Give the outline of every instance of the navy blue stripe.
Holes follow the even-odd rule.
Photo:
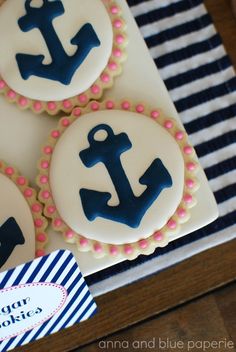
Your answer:
[[[223,203],[223,202],[228,200],[234,197],[236,197],[236,183],[234,183],[219,190],[215,192],[214,193],[216,200],[218,204]],[[231,181],[236,181],[234,180],[233,180]]]
[[[6,287],[8,281],[15,270],[14,268],[12,269],[10,269],[5,275],[0,284],[0,289],[2,289]]]
[[[27,279],[27,283],[30,283],[34,281],[34,279],[42,268],[45,263],[47,262],[48,258],[48,256],[43,256],[45,257],[42,257],[39,264],[32,273],[28,280]]]
[[[32,262],[28,262],[30,263],[26,263],[23,267],[23,268],[17,277],[12,285],[13,286],[15,286],[19,284],[19,282],[20,284],[23,277],[28,270],[32,264]]]
[[[231,131],[219,136],[200,144],[200,145],[195,146],[196,151],[198,156],[201,157],[223,148],[236,142],[236,129],[235,131]]]
[[[226,229],[231,226],[235,224],[236,214],[236,210],[230,213],[229,213],[222,217],[220,217],[212,223],[194,232],[187,236],[184,236],[172,242],[167,246],[163,248],[157,248],[155,252],[149,256],[145,256],[141,255],[136,259],[132,261],[125,261],[114,266],[110,268],[105,269],[99,272],[86,277],[86,281],[88,285],[92,285],[102,281],[114,275],[114,280],[116,274],[124,272],[139,265],[149,261],[155,258],[173,251],[174,250],[183,246],[194,242],[202,238],[210,236],[219,231]],[[152,275],[158,271],[158,266],[157,269]]]
[[[200,31],[203,27],[207,27],[208,26],[212,23],[209,15],[207,14],[206,14],[196,19],[190,21],[162,31],[151,36],[145,38],[146,43],[149,48],[160,45],[164,43],[178,38],[185,35],[189,34],[193,32]]]
[[[199,6],[197,5],[202,4],[202,0],[196,0],[192,3],[189,2],[189,0],[183,0],[178,2],[172,3],[169,5],[154,9],[144,14],[139,15],[135,17],[137,23],[139,27],[143,26],[147,24],[150,24],[156,21],[159,21],[164,19],[175,15],[182,12],[187,11],[193,8]]]
[[[64,251],[59,251],[55,258],[53,260],[50,264],[49,266],[43,275],[40,279],[41,282],[45,282],[47,278],[51,273],[52,269],[53,270],[57,263],[63,255],[64,253]]]
[[[73,260],[73,256],[72,253],[69,253],[68,257],[67,257],[63,263],[63,264],[52,279],[49,281],[53,282],[57,282],[58,279],[61,275],[71,260]],[[69,277],[67,273],[67,275],[65,279],[67,279],[67,281]]]
[[[236,156],[233,157],[228,159],[227,159],[210,167],[209,167],[204,170],[207,176],[208,180],[210,180],[222,175],[226,174],[231,171],[236,170]],[[217,163],[217,160],[216,161]]]
[[[231,66],[231,62],[227,56],[225,56],[215,61],[198,67],[187,71],[183,73],[173,76],[165,80],[165,83],[169,91],[178,87],[180,87],[195,81],[217,73],[222,71]]]
[[[233,91],[236,91],[236,77],[234,77],[229,80],[225,82],[215,86],[206,89],[188,96],[179,100],[175,101],[175,105],[179,113],[189,109],[207,102],[221,96],[228,94]]]
[[[178,62],[192,58],[194,56],[204,53],[206,53],[215,48],[221,45],[222,43],[220,36],[217,34],[214,35],[208,39],[194,43],[183,48],[173,50],[169,53],[164,54],[158,57],[154,60],[158,68],[161,69],[172,64],[174,64]]]
[[[218,123],[232,118],[236,116],[236,104],[234,104],[205,115],[197,118],[189,122],[184,124],[185,127],[189,135],[190,134],[197,132],[214,125]]]
[[[67,287],[68,281],[70,277],[74,274],[75,270],[79,269],[78,268],[78,267],[77,263],[74,263],[74,264],[70,270],[67,275],[60,284],[65,287]],[[76,277],[76,280],[79,281],[81,279],[82,275],[80,272]]]

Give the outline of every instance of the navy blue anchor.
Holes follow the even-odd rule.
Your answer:
[[[66,53],[54,28],[52,23],[54,18],[63,15],[65,11],[62,2],[59,0],[53,1],[43,0],[43,5],[39,8],[31,6],[32,0],[26,0],[25,4],[26,14],[19,19],[18,23],[21,30],[25,32],[29,31],[35,28],[39,29],[47,45],[52,61],[50,64],[43,64],[44,55],[32,55],[19,53],[15,55],[22,78],[26,80],[32,75],[53,80],[58,81],[65,85],[70,84],[74,74],[77,69],[83,62],[93,48],[100,46],[100,42],[91,24],[87,23],[81,28],[71,41],[71,44],[78,46],[77,50],[74,55],[70,56]]]
[[[119,199],[119,205],[115,206],[110,206],[107,204],[111,197],[111,194],[107,192],[101,192],[82,188],[80,191],[80,195],[84,212],[89,221],[93,221],[98,217],[102,217],[107,219],[125,224],[133,228],[137,228],[146,212],[162,191],[164,189],[172,186],[172,178],[160,159],[158,158],[154,160],[139,180],[140,184],[148,186],[140,196],[135,196],[133,192],[128,179],[124,171],[120,158],[121,154],[130,149],[132,145],[126,133],[122,133],[115,135],[111,127],[105,124],[100,124],[93,128],[88,135],[89,148],[84,150],[79,153],[81,159],[84,165],[89,168],[100,162],[104,163],[113,183]],[[95,134],[100,131],[105,131],[107,135],[104,141],[96,140]]]
[[[16,245],[23,245],[25,242],[25,240],[21,230],[15,219],[13,217],[9,217],[0,228],[0,268],[3,266],[11,255]]]

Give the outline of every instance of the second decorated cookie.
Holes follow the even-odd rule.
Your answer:
[[[125,58],[125,46],[127,42],[125,31],[125,23],[121,16],[121,10],[114,0],[58,0],[54,1],[46,0],[5,0],[0,3],[0,45],[1,49],[0,62],[0,92],[4,94],[9,102],[13,102],[23,109],[30,108],[37,113],[45,111],[53,115],[61,111],[70,112],[74,106],[84,106],[92,99],[98,99],[102,96],[103,90],[112,86],[114,77],[121,73],[122,62]]]
[[[76,108],[71,116],[62,118],[57,128],[51,132],[49,140],[43,148],[43,155],[39,162],[40,173],[37,182],[41,189],[39,198],[45,205],[45,215],[52,219],[53,228],[61,232],[67,242],[75,243],[80,251],[92,251],[97,258],[105,255],[120,256],[131,259],[140,254],[151,254],[156,247],[162,247],[168,243],[169,235],[179,231],[181,224],[189,220],[191,213],[190,208],[196,204],[194,194],[198,187],[198,182],[195,176],[198,166],[193,147],[189,144],[186,133],[175,120],[167,117],[160,111],[141,104],[133,104],[128,101],[119,103],[109,100],[102,103],[92,102],[84,109]]]

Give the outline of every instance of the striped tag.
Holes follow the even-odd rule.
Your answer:
[[[85,281],[71,252],[67,250],[58,250],[46,256],[37,259],[0,274],[0,351],[7,351],[19,346],[21,346],[51,334],[85,320],[94,315],[97,308]]]

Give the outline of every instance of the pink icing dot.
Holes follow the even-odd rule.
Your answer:
[[[64,127],[68,127],[70,124],[70,123],[69,119],[65,118],[64,117],[61,121],[61,125]]]
[[[51,136],[56,139],[57,138],[60,136],[60,132],[57,130],[55,130],[51,132]]]
[[[107,83],[110,81],[110,76],[107,74],[105,73],[101,75],[101,78],[102,82]]]
[[[151,117],[154,119],[158,118],[160,116],[160,112],[156,110],[155,110],[151,112]]]
[[[74,237],[74,232],[71,230],[67,230],[65,233],[66,238],[70,239]]]
[[[58,218],[54,220],[54,226],[56,227],[60,227],[63,223],[63,221],[59,218]]]
[[[35,219],[34,223],[37,228],[38,228],[42,227],[43,223],[43,220],[41,219]]]
[[[120,49],[116,48],[113,50],[113,55],[116,57],[121,57],[122,53],[122,51]]]
[[[80,241],[79,242],[82,247],[86,247],[88,244],[88,240],[85,238],[80,238]]]
[[[119,34],[119,35],[116,36],[116,43],[118,44],[122,44],[124,41],[124,36]]]
[[[73,113],[75,117],[79,117],[81,114],[81,109],[79,108],[75,108],[73,111]]]
[[[109,109],[113,109],[114,107],[114,102],[112,101],[107,101],[106,104],[106,108]]]
[[[82,102],[82,104],[87,102],[88,98],[85,94],[82,94],[78,96],[78,100],[79,100],[81,104]]]
[[[129,255],[133,253],[133,249],[131,245],[125,245],[124,250],[125,254]]]
[[[118,248],[115,246],[111,246],[109,249],[110,254],[115,256],[116,255],[118,254]]]
[[[122,109],[127,110],[131,109],[130,108],[130,103],[128,101],[124,101],[122,104]]]
[[[95,252],[100,253],[103,251],[102,245],[98,243],[95,243],[93,247]]]
[[[100,92],[100,87],[97,85],[93,85],[91,88],[92,93],[95,94],[99,94]]]
[[[50,192],[48,191],[43,191],[42,194],[43,199],[45,199],[45,200],[50,198],[51,196]]]
[[[37,241],[40,242],[45,242],[46,240],[46,235],[43,233],[41,233],[37,235]]]
[[[28,103],[28,99],[24,97],[20,97],[19,100],[19,104],[21,107],[25,107]]]
[[[178,217],[180,218],[184,218],[186,215],[186,210],[183,208],[179,208],[177,211]]]
[[[63,107],[66,109],[70,109],[72,106],[72,104],[70,100],[64,100],[63,103]]]
[[[29,188],[28,188],[24,191],[24,195],[27,199],[28,198],[32,197],[33,193],[33,190]]]
[[[14,169],[11,167],[7,167],[5,170],[5,174],[9,176],[13,175],[14,173]]]
[[[171,129],[173,126],[173,122],[169,120],[167,120],[166,122],[165,120],[164,127],[167,129]]]
[[[144,110],[144,106],[142,104],[138,104],[136,107],[136,111],[139,113],[142,113]]]
[[[171,219],[170,219],[167,224],[167,227],[170,229],[175,229],[177,226],[177,224],[175,220]]]
[[[34,110],[36,111],[40,111],[42,108],[42,103],[37,101],[37,103],[36,101],[33,105]]]
[[[17,178],[17,184],[22,186],[26,184],[26,180],[25,177],[21,176]]]
[[[48,110],[52,111],[56,109],[56,103],[54,102],[48,102],[47,104]]]
[[[42,184],[46,184],[48,181],[48,177],[44,175],[40,177],[40,183]]]
[[[112,14],[116,14],[120,11],[119,10],[117,6],[112,6],[111,9],[110,9]]]
[[[153,234],[153,238],[157,241],[162,241],[164,237],[163,233],[159,231],[158,231]]]
[[[110,62],[108,65],[109,69],[113,71],[115,71],[117,68],[118,67],[116,63],[114,62]]]
[[[45,154],[50,155],[52,152],[52,147],[50,146],[45,146],[43,150]]]
[[[185,203],[188,203],[186,204],[192,203],[193,199],[192,195],[188,194],[185,194],[183,200],[184,198]]]
[[[16,92],[12,91],[14,90],[9,90],[7,94],[7,95],[10,99],[14,99],[16,96]]]
[[[114,27],[118,29],[122,27],[122,23],[121,20],[118,19],[113,22]]]
[[[4,80],[0,80],[0,88],[1,90],[5,88],[6,86],[6,84]]]
[[[31,208],[34,213],[36,213],[40,212],[42,207],[41,206],[41,205],[36,203],[34,204],[33,204]]]
[[[36,251],[35,256],[37,257],[41,257],[45,255],[45,251],[41,249],[40,249]]]
[[[191,189],[195,186],[195,184],[194,180],[190,179],[187,179],[186,182],[187,187]]]
[[[53,206],[49,206],[47,207],[47,211],[49,214],[53,214],[56,210],[57,209]]]
[[[184,132],[183,131],[180,131],[176,132],[175,136],[176,140],[182,140],[184,137]]]
[[[44,160],[40,162],[42,163],[40,164],[43,169],[47,169],[49,166],[49,162]]]
[[[184,152],[186,155],[190,155],[193,151],[192,147],[190,146],[185,146],[184,148]]]
[[[194,171],[196,168],[196,164],[192,162],[188,162],[187,165],[187,169],[190,171]]]
[[[148,241],[144,239],[142,240],[140,240],[139,243],[139,247],[143,249],[147,248],[148,246]]]
[[[100,110],[99,109],[99,104],[97,102],[93,102],[91,105],[91,109],[94,111]]]

